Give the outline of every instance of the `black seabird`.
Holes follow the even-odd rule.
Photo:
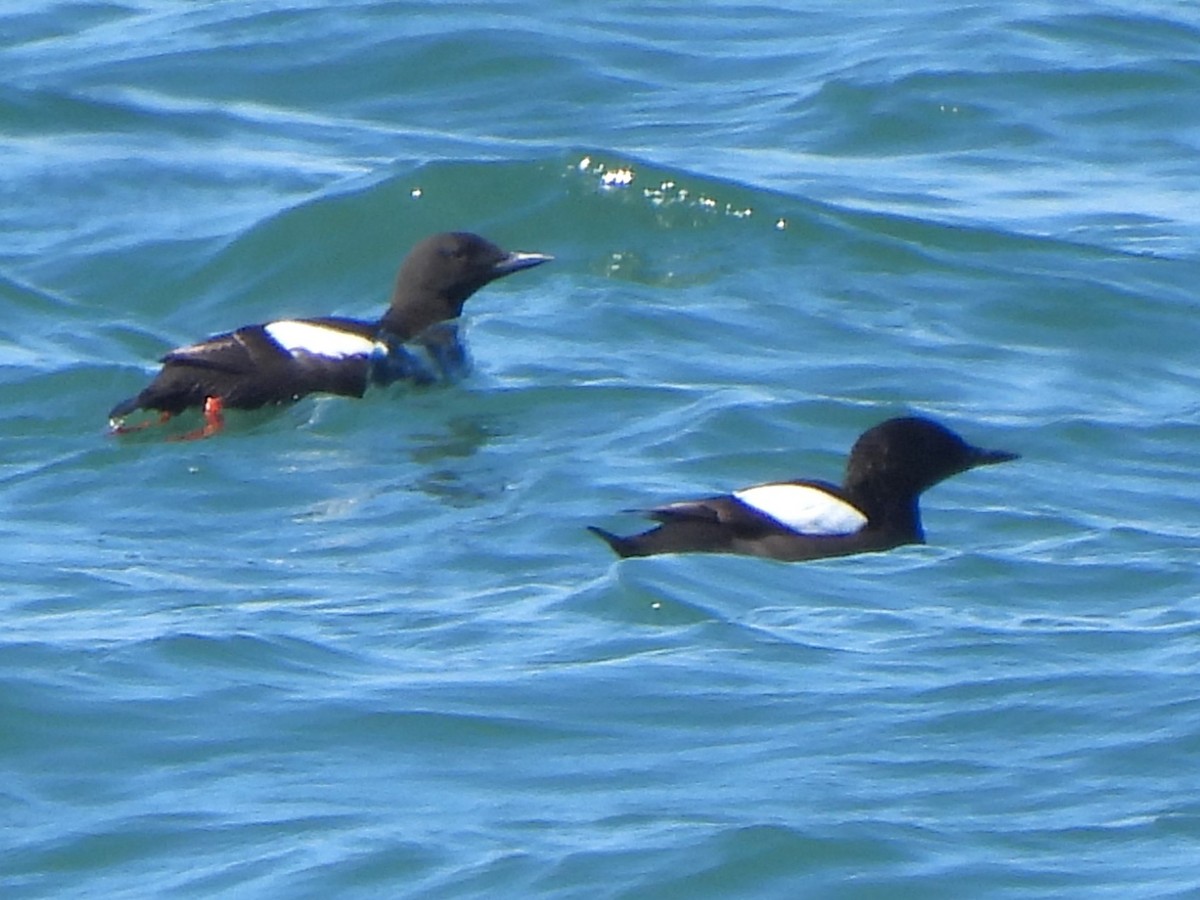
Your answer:
[[[378,322],[336,317],[287,319],[245,326],[169,352],[161,359],[162,369],[147,387],[135,396],[116,405],[108,414],[114,433],[135,431],[153,422],[126,427],[123,418],[140,409],[159,411],[162,422],[189,408],[200,407],[206,417],[203,427],[183,437],[204,437],[222,428],[224,409],[255,409],[265,405],[288,403],[315,392],[361,397],[369,386],[405,379],[426,383],[452,377],[466,367],[467,358],[454,324],[469,296],[491,281],[545,262],[553,257],[538,253],[506,252],[480,236],[460,231],[433,235],[414,246],[401,265],[389,307]]]
[[[973,468],[1017,459],[1019,454],[974,447],[946,427],[923,417],[904,417],[887,420],[863,433],[850,451],[844,482],[840,487],[823,481],[797,480],[756,485],[727,494],[659,506],[640,512],[662,524],[644,533],[624,537],[590,526],[621,557],[690,552],[735,553],[793,562],[890,549],[901,545],[925,542],[918,503],[921,493],[947,478]]]

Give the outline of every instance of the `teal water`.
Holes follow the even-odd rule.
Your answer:
[[[891,12],[844,4],[329,3],[41,2],[0,13],[0,379],[0,549],[7,588],[0,597],[0,888],[5,897],[1193,897],[1200,891],[1197,489],[1200,242],[1200,14],[1191,3],[920,3]],[[233,415],[225,435],[195,444],[106,437],[105,411],[142,384],[159,353],[203,335],[279,315],[378,314],[401,255],[423,235],[448,227],[475,229],[507,247],[554,253],[555,263],[487,287],[467,304],[475,374],[453,388],[388,388],[361,401],[315,398],[275,413]],[[854,436],[885,417],[916,411],[948,422],[973,442],[1022,452],[1020,462],[965,474],[929,492],[924,506],[929,545],[803,565],[701,555],[615,562],[583,526],[639,527],[625,508],[792,475],[836,478]]]

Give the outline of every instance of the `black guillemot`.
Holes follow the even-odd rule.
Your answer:
[[[1014,460],[1019,454],[973,447],[949,429],[924,417],[903,417],[888,420],[864,432],[852,447],[841,487],[823,481],[799,480],[755,485],[723,495],[667,504],[638,512],[662,524],[646,532],[626,537],[590,526],[621,557],[690,552],[736,553],[792,562],[891,549],[898,546],[925,542],[919,508],[919,494],[951,476],[979,466]]]
[[[245,326],[169,352],[161,358],[162,368],[148,386],[137,395],[116,405],[108,414],[114,433],[135,431],[152,422],[126,426],[123,418],[138,410],[158,411],[162,422],[193,406],[203,409],[205,425],[183,437],[206,437],[223,427],[223,409],[254,409],[271,404],[289,403],[314,392],[361,397],[369,386],[404,380],[426,383],[452,378],[466,367],[468,361],[455,324],[467,299],[481,287],[503,276],[544,263],[553,257],[538,253],[506,252],[480,236],[462,231],[434,235],[416,244],[401,264],[388,310],[377,322],[335,316],[281,320]]]

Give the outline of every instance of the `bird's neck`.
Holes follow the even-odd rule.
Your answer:
[[[911,542],[923,542],[924,536],[919,507],[919,493],[901,489],[869,480],[844,485],[845,492],[868,517],[869,527],[886,530],[890,533],[906,535]]]
[[[398,343],[403,343],[411,339],[430,323],[420,323],[417,318],[406,311],[390,307],[384,314],[380,321],[380,330],[382,334]]]
[[[380,320],[380,330],[398,337],[401,341],[408,341],[418,337],[427,329],[441,322],[455,319],[461,313],[461,304],[440,293],[423,290],[408,289],[403,292],[394,292],[388,308]]]

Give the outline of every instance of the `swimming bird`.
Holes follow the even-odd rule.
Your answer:
[[[691,552],[732,553],[790,561],[800,561],[882,550],[925,541],[918,503],[921,493],[947,478],[973,468],[1018,459],[1018,454],[972,446],[951,430],[925,417],[904,417],[889,419],[863,433],[851,449],[842,486],[815,480],[796,480],[759,484],[722,495],[668,504],[640,511],[660,524],[647,532],[625,537],[592,526],[588,527],[622,557]]]
[[[361,397],[369,386],[405,379],[423,383],[451,378],[465,368],[468,360],[454,324],[469,297],[489,282],[551,260],[545,253],[506,252],[480,236],[465,232],[433,234],[413,247],[400,266],[389,307],[377,322],[334,316],[281,320],[245,326],[172,351],[161,358],[162,369],[143,391],[113,407],[108,416],[114,433],[133,432],[153,422],[125,426],[123,418],[138,410],[158,410],[162,422],[194,406],[203,409],[204,425],[183,438],[205,437],[221,429],[224,409],[255,409],[265,405],[289,403],[314,392]]]

